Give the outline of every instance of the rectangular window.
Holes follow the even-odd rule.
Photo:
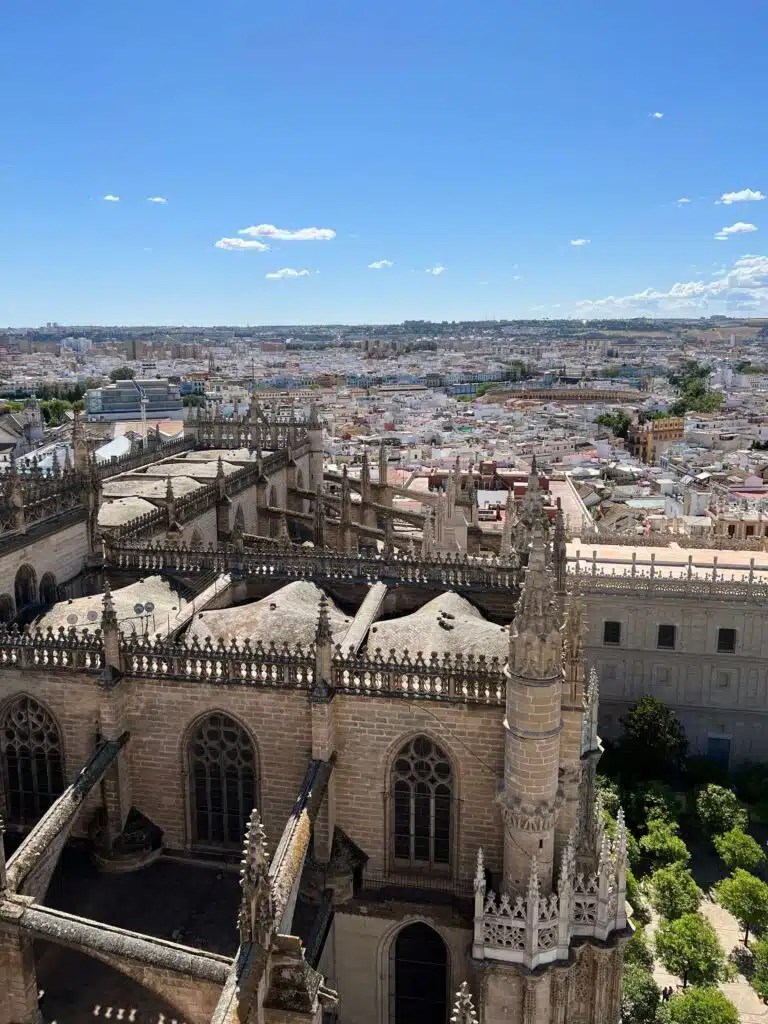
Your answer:
[[[718,635],[717,650],[721,653],[734,653],[736,644],[736,630],[729,628],[718,628]]]
[[[675,625],[667,624],[661,624],[658,626],[657,641],[657,647],[665,649],[674,649],[676,641],[676,629]]]
[[[604,621],[604,631],[603,640],[604,644],[618,645],[621,641],[621,623],[617,621]]]
[[[731,742],[730,737],[714,736],[709,736],[707,743],[707,755],[708,759],[721,766],[727,769],[729,767]]]

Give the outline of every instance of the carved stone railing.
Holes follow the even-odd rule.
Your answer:
[[[565,850],[556,892],[541,895],[536,863],[534,859],[526,893],[513,897],[486,892],[482,855],[479,850],[475,887],[473,958],[520,964],[531,970],[558,960],[568,960],[572,938],[589,937],[605,942],[613,932],[621,932],[627,927],[626,904],[626,858],[625,837],[622,833],[612,844],[605,838],[596,873],[575,872],[572,844]]]
[[[567,561],[567,579],[574,592],[591,593],[695,597],[768,603],[768,568],[756,565],[753,557],[747,564],[722,562],[715,556],[707,563],[696,562],[691,554],[685,561],[660,560],[652,553],[650,558],[641,558],[634,550],[630,558],[623,560],[598,556],[597,548],[585,558],[579,550]]]
[[[740,539],[721,535],[713,532],[701,536],[661,531],[652,531],[647,534],[640,534],[636,532],[623,532],[599,529],[590,531],[586,529],[571,529],[567,531],[567,540],[572,541],[582,541],[585,546],[593,544],[636,547],[641,549],[645,547],[677,547],[685,549],[714,550],[758,551],[768,550],[768,538],[749,537]]]
[[[290,648],[286,642],[281,648],[272,643],[265,646],[258,642],[252,645],[248,640],[228,644],[211,642],[210,637],[201,643],[194,637],[187,642],[170,643],[161,637],[154,638],[131,636],[121,640],[121,666],[124,674],[159,679],[169,678],[201,682],[228,683],[280,688],[309,689],[313,682],[315,661],[313,649],[305,650],[298,646]]]
[[[260,579],[304,579],[368,583],[380,580],[390,580],[394,583],[420,585],[442,589],[513,590],[518,587],[518,571],[514,565],[495,556],[439,555],[426,559],[399,551],[386,558],[363,554],[346,554],[295,546],[278,552],[273,544],[239,550],[233,545],[210,546],[206,549],[187,546],[124,540],[131,534],[114,530],[107,542],[107,558],[115,567],[145,571],[172,571],[185,574],[227,572],[237,576]]]
[[[336,690],[350,695],[398,697],[448,702],[477,703],[501,706],[505,703],[505,680],[502,663],[496,658],[487,659],[482,656],[443,653],[442,657],[433,652],[425,657],[420,651],[412,658],[407,650],[399,654],[392,650],[387,658],[378,648],[373,655],[365,654],[356,657],[352,651],[345,655],[337,645],[333,661],[332,682]]]
[[[0,669],[8,670],[12,669],[46,671],[57,669],[69,671],[100,671],[104,666],[103,646],[100,630],[77,632],[74,627],[67,631],[61,626],[56,632],[50,627],[46,630],[19,630],[16,626],[0,627]]]

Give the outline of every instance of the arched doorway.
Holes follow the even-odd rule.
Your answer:
[[[242,844],[246,823],[257,800],[258,773],[256,752],[246,731],[237,721],[217,711],[201,721],[193,728],[188,745],[190,777],[191,827],[193,843],[209,846],[237,848]]]
[[[448,962],[446,946],[440,935],[423,922],[416,922],[403,928],[398,934],[393,945],[393,970],[391,974],[394,980],[391,1018],[392,1024],[446,1024],[448,1007]]]
[[[43,575],[40,584],[40,602],[47,605],[54,604],[58,599],[58,593],[55,576],[51,573],[47,573]]]
[[[36,576],[35,570],[32,566],[25,564],[20,567],[17,572],[14,585],[16,610],[20,611],[29,605],[37,604],[38,596]]]
[[[14,615],[14,611],[13,598],[8,594],[4,594],[0,596],[0,623],[8,623],[12,622]]]
[[[63,791],[64,785],[61,739],[59,729],[52,715],[40,704],[29,696],[21,695],[6,707],[0,726],[0,747],[6,798],[6,812],[11,823],[22,825],[30,825],[37,821]]]

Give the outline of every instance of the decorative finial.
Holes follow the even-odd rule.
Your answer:
[[[450,1024],[477,1024],[478,1019],[468,984],[465,980],[461,985],[459,990],[456,994],[456,998],[450,1020]]]
[[[484,856],[482,847],[479,847],[477,852],[476,867],[474,882],[474,886],[476,893],[481,887],[484,888],[486,884],[485,877],[485,871]]]
[[[528,883],[527,892],[527,897],[529,902],[539,897],[539,885],[537,861],[536,857],[534,856],[531,862],[531,866]]]
[[[318,622],[315,637],[315,641],[317,645],[324,643],[331,643],[332,637],[327,597],[324,592],[320,597]]]

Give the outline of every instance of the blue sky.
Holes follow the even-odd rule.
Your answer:
[[[760,256],[768,227],[766,114],[768,9],[758,0],[739,0],[727,7],[686,0],[635,3],[390,0],[386,3],[315,2],[269,5],[238,0],[132,0],[128,4],[8,0],[0,14],[0,324],[79,323],[311,323],[558,316],[662,315],[768,314],[768,259]],[[278,239],[264,225],[285,233],[316,227],[334,238]],[[262,243],[268,249],[216,247],[221,238]],[[286,268],[309,274],[267,278]],[[752,195],[720,204],[723,194]]]

